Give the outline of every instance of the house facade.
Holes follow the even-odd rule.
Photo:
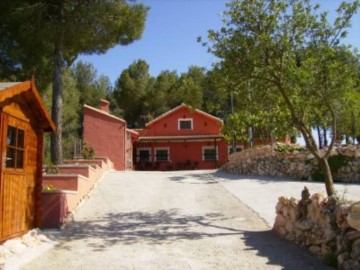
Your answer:
[[[114,168],[117,170],[121,170],[132,169],[132,152],[133,154],[132,143],[133,137],[138,135],[136,132],[126,128],[126,123],[124,120],[114,116],[109,113],[109,102],[105,100],[100,100],[100,109],[95,108],[84,104],[83,113],[83,140],[87,146],[92,147],[95,151],[95,156],[108,156],[114,164]]]
[[[228,157],[229,147],[222,134],[223,121],[220,119],[197,109],[193,109],[185,104],[182,104],[167,112],[146,124],[145,128],[137,130],[138,135],[133,144],[134,153],[133,154],[135,169],[142,170],[174,170],[197,169],[215,169],[228,161]]]

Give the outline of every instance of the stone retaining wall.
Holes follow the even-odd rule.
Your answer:
[[[230,155],[228,163],[222,166],[221,170],[237,174],[254,175],[280,176],[303,180],[314,180],[314,176],[318,170],[317,161],[313,155],[306,149],[299,146],[293,145],[288,146],[278,144],[274,146],[266,146],[250,149]],[[335,181],[343,182],[360,183],[360,147],[353,145],[347,145],[349,146],[337,147],[333,149],[331,156],[340,156],[344,157],[345,163],[333,176]]]
[[[294,198],[280,197],[276,206],[276,211],[277,215],[273,229],[277,233],[284,238],[308,248],[310,252],[324,259],[328,264],[339,269],[360,269],[360,202],[350,204],[340,203],[332,197],[327,197],[317,192],[308,199],[299,201]]]

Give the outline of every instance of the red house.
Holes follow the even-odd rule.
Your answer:
[[[193,109],[185,104],[182,104],[147,123],[145,128],[137,131],[140,134],[134,142],[134,163],[136,169],[174,170],[193,169],[211,169],[216,168],[228,161],[228,146],[222,134],[223,121],[220,119],[197,109]]]
[[[137,132],[126,129],[126,123],[124,120],[114,116],[109,113],[109,102],[105,100],[101,100],[101,110],[84,104],[83,134],[83,139],[87,146],[92,147],[95,151],[95,156],[108,156],[114,164],[114,169],[119,170],[132,169],[132,140],[133,136],[137,136]]]

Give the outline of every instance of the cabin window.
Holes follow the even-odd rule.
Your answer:
[[[159,149],[155,149],[155,161],[168,161],[169,159],[169,149],[167,148],[157,148]]]
[[[137,151],[137,162],[150,162],[151,160],[151,149],[149,148],[138,148]]]
[[[21,169],[24,167],[24,142],[25,138],[24,134],[24,130],[11,126],[8,126],[7,139],[6,163],[6,168],[10,168]]]
[[[193,128],[193,122],[191,118],[186,118],[188,119],[179,119],[178,122],[178,129],[181,130],[192,130]]]
[[[203,161],[213,161],[218,160],[218,149],[217,147],[209,146],[205,146],[207,147],[203,147]]]

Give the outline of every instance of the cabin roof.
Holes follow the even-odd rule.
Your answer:
[[[18,95],[22,95],[28,103],[32,105],[32,109],[35,110],[34,113],[38,118],[38,120],[42,128],[46,131],[54,132],[56,129],[56,127],[50,116],[50,115],[41,97],[36,88],[35,84],[34,79],[30,81],[18,82],[0,82],[0,105],[7,100],[15,97]]]
[[[12,87],[18,84],[21,84],[21,82],[0,82],[0,91],[3,90],[7,89],[8,88]]]

